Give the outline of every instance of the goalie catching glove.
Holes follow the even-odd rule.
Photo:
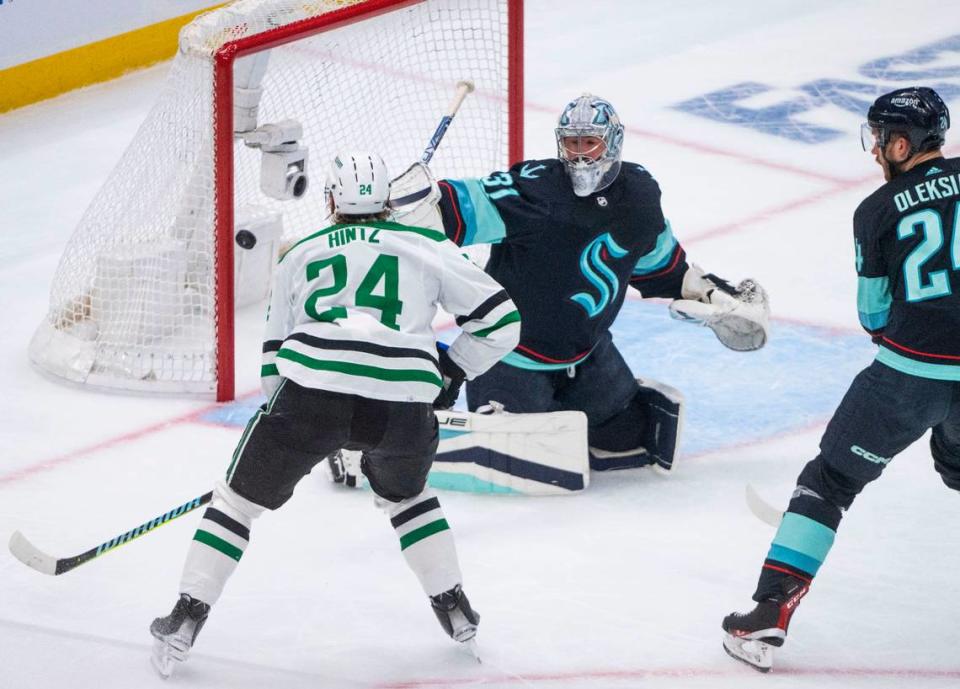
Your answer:
[[[712,274],[705,274],[699,266],[692,264],[684,276],[681,293],[683,298],[673,301],[669,308],[672,318],[706,326],[712,329],[722,344],[735,351],[751,351],[759,349],[766,343],[769,317],[769,306],[766,292],[758,283],[751,279],[742,280],[736,287]]]

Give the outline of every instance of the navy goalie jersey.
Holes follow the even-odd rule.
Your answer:
[[[854,215],[854,226],[858,288],[858,310],[861,323],[880,345],[877,360],[897,370],[920,377],[960,381],[960,158],[937,158],[922,163],[884,185],[861,203]]]
[[[446,235],[460,246],[483,243],[493,244],[486,271],[507,289],[523,317],[520,344],[503,362],[524,368],[543,369],[568,367],[584,360],[610,327],[622,305],[627,285],[637,288],[643,296],[679,298],[683,275],[687,268],[685,256],[661,210],[659,186],[642,166],[625,162],[617,178],[609,187],[586,197],[576,197],[562,161],[555,159],[525,161],[482,179],[440,180],[440,210]]]

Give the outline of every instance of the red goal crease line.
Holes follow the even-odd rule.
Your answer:
[[[0,488],[31,477],[43,472],[56,469],[73,461],[120,445],[140,439],[161,431],[188,423],[193,423],[207,427],[224,427],[203,422],[201,418],[208,413],[222,407],[225,403],[210,403],[190,412],[145,426],[84,447],[61,454],[29,466],[0,475]],[[777,317],[771,320],[808,326],[822,329],[834,334],[847,334],[858,333],[859,329],[817,324],[801,319]],[[776,434],[735,445],[733,449],[761,444],[776,440],[784,435],[802,434],[826,422],[817,421],[799,428],[793,429],[784,434]],[[435,330],[438,334],[453,327],[453,321],[448,319],[435,324]],[[689,456],[688,459],[698,458],[730,449],[725,446]],[[228,405],[259,394],[260,390],[253,390],[239,396]]]
[[[211,403],[191,412],[175,417],[151,424],[136,430],[121,434],[94,444],[56,456],[33,465],[4,474],[0,474],[0,487],[28,478],[45,471],[56,469],[77,459],[133,441],[146,437],[160,431],[179,426],[185,423],[195,422],[203,415],[219,407],[218,403]],[[248,397],[259,393],[252,392],[237,399]]]

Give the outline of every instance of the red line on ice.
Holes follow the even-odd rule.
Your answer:
[[[682,680],[697,678],[742,677],[755,677],[753,670],[735,668],[720,670],[705,668],[669,668],[645,670],[599,671],[589,671],[562,673],[521,673],[497,676],[414,680],[377,684],[375,689],[424,689],[432,687],[487,686],[494,685],[522,685],[539,682],[558,682],[584,680],[638,680],[648,678],[672,678]],[[845,677],[884,678],[899,677],[905,679],[960,679],[960,670],[935,670],[896,668],[824,668],[778,668],[774,671],[776,676]]]
[[[724,149],[663,134],[641,129],[633,126],[625,125],[626,133],[707,154],[734,159],[752,165],[780,171],[832,184],[849,184],[849,180],[794,166],[743,154],[737,151]],[[524,109],[553,114],[557,114],[561,108],[555,108],[527,102]]]
[[[835,187],[755,214],[736,222],[722,225],[688,237],[684,240],[684,244],[690,244],[738,230],[743,226],[814,203],[838,193],[873,180],[873,177],[850,180],[841,179],[729,151],[685,141],[671,137],[628,127],[628,131],[650,138],[716,155],[735,158],[747,163],[813,178],[832,183]],[[149,426],[42,462],[34,465],[5,474],[0,474],[0,486],[17,481],[54,468],[78,458],[142,437],[175,425],[196,420],[207,411],[215,409],[217,405],[211,405],[194,412]],[[533,110],[548,112],[554,111],[544,106],[528,103],[524,107]],[[956,147],[951,146],[944,149],[944,154],[954,154]],[[766,438],[756,442],[764,442],[775,438]]]
[[[109,449],[185,423],[192,423],[212,427],[223,428],[222,425],[205,421],[202,417],[207,413],[223,405],[214,403],[170,419],[158,422],[105,440],[98,443],[59,455],[30,466],[0,475],[0,487],[10,484],[59,467],[99,451]],[[827,422],[822,420],[778,434],[723,447],[715,448],[693,455],[685,456],[686,461],[712,454],[774,441],[782,437],[804,433]],[[774,321],[785,321],[824,329],[834,334],[847,334],[859,332],[855,329],[848,330],[831,326],[825,326],[796,319],[784,319],[777,317]],[[453,327],[452,318],[437,324],[435,329],[438,333]],[[237,396],[237,400],[257,394],[256,390]],[[667,300],[643,300],[649,302],[661,302],[665,304]]]
[[[809,206],[858,186],[875,181],[875,176],[845,182],[800,198],[789,201],[777,206],[759,211],[741,219],[683,237],[681,242],[684,246],[739,230],[746,226]]]
[[[42,472],[58,468],[63,465],[101,450],[109,449],[118,445],[145,437],[154,433],[186,422],[193,421],[198,417],[216,407],[216,405],[209,406],[166,420],[158,422],[130,432],[116,436],[92,445],[62,454],[33,465],[4,474],[0,474],[0,486],[27,478]]]

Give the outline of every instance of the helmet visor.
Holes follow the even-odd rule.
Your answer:
[[[860,133],[861,143],[864,151],[868,152],[872,152],[873,148],[880,145],[878,129],[874,127],[868,122],[861,123]]]

